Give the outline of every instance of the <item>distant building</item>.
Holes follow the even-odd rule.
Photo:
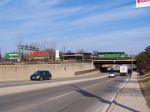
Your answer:
[[[91,59],[92,53],[61,53],[61,57],[60,55],[62,61],[91,61]]]
[[[5,54],[5,58],[6,60],[19,61],[17,62],[21,61],[22,55],[21,53],[11,52]]]
[[[47,52],[31,52],[30,55],[30,60],[33,61],[48,61],[49,59],[49,53]]]

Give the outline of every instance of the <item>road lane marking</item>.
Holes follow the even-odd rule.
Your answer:
[[[120,83],[118,87],[119,88],[112,96],[114,97],[110,98],[109,102],[110,101],[112,103],[113,103],[113,102],[116,98],[120,91],[120,89],[121,91],[123,87],[124,89],[125,84],[128,82],[129,78],[125,79],[126,80],[122,83]],[[99,112],[107,112],[107,111],[111,105],[111,104],[105,104],[103,107],[103,111],[100,107]],[[98,109],[97,108],[97,110],[98,110]]]
[[[27,85],[12,87],[0,88],[0,96],[2,96],[12,94],[24,92],[36,90],[42,89],[46,88],[59,86],[68,84],[72,84],[76,83],[89,81],[103,78],[108,77],[106,76],[100,76],[102,77],[98,77],[83,79],[82,79],[67,81],[55,82],[49,83],[45,83],[35,84]]]
[[[31,104],[33,105],[29,104],[28,105],[24,107],[25,106],[20,106],[19,109],[18,107],[16,111],[16,109],[12,109],[11,112],[16,112],[17,111],[18,112],[23,111],[23,110],[32,108],[36,106],[41,105],[45,103],[47,103],[51,101],[57,100],[63,97],[65,97],[74,93],[79,93],[75,90],[68,92],[58,96],[53,97],[38,103],[33,103]],[[104,81],[106,82],[103,81],[89,86],[81,88],[84,89],[88,89],[101,84],[102,83],[106,83],[115,79],[111,79],[109,80]]]
[[[102,112],[107,112],[110,108],[114,100],[116,99],[120,92],[125,86],[129,80],[129,76],[124,82],[122,85],[121,83],[119,88],[120,88],[118,91],[111,100],[112,100],[110,105],[107,105],[107,107],[105,111]]]
[[[52,97],[48,99],[44,100],[41,102],[37,103],[27,104],[27,106],[20,106],[19,108],[10,110],[12,112],[18,112],[23,111],[23,110],[32,108],[36,106],[41,105],[45,103],[47,103],[51,101],[57,100],[61,98],[66,97],[69,95],[74,94],[72,93],[77,93],[77,91],[73,90],[75,91],[71,91],[58,96]],[[92,88],[101,84],[102,83],[109,83],[107,82],[111,81],[115,79],[110,79],[105,81],[99,82],[97,83],[92,85],[81,88],[82,89],[87,89]],[[104,109],[102,110],[108,110],[106,109],[110,106],[108,105],[106,105],[106,107],[104,104]],[[98,112],[99,107],[98,109],[97,107],[96,112]],[[103,112],[105,111],[100,111]]]

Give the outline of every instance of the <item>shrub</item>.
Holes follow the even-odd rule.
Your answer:
[[[149,46],[147,47],[146,47],[145,51],[142,52],[136,56],[137,63],[137,67],[142,75],[143,74],[150,72],[150,46]]]

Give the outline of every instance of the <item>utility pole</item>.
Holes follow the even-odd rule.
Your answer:
[[[63,46],[63,53],[67,52],[66,51],[66,46]]]
[[[132,74],[133,72],[133,55],[132,57]]]
[[[131,73],[130,78],[133,72],[133,59],[132,50],[131,53]]]
[[[0,62],[2,60],[1,49],[0,47]]]

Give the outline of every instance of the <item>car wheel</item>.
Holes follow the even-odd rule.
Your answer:
[[[42,81],[43,80],[41,76],[40,81]]]

